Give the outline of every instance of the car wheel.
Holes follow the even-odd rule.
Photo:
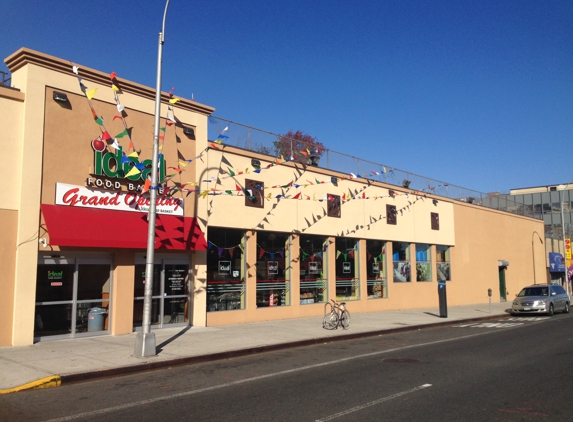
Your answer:
[[[547,313],[548,316],[553,316],[554,314],[554,308],[553,304],[550,304],[549,309]]]
[[[565,313],[569,313],[569,310],[570,306],[568,302],[566,302],[565,305],[563,312]]]

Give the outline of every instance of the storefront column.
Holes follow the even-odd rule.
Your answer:
[[[331,236],[327,239],[328,244],[326,257],[327,259],[327,269],[328,291],[328,295],[327,302],[331,299],[336,300],[336,238]]]
[[[300,306],[300,265],[301,261],[300,250],[300,235],[296,234],[291,234],[291,245],[289,253],[290,260],[284,264],[288,268],[291,292],[291,300],[292,305]]]
[[[120,250],[115,253],[114,271],[112,287],[111,304],[111,311],[110,315],[111,321],[111,335],[117,335],[131,333],[133,329],[134,286],[135,278],[135,256],[133,251],[126,251]]]
[[[388,297],[390,297],[390,291],[394,281],[394,271],[393,248],[393,241],[386,241],[386,251],[387,279],[388,293]]]
[[[359,260],[358,264],[359,272],[359,277],[360,301],[368,301],[367,274],[367,262],[368,254],[365,239],[360,239],[358,243],[358,254]]]
[[[257,293],[257,240],[256,231],[247,230],[246,233],[246,293],[247,299],[246,308],[252,310],[256,309],[257,305],[256,301]]]
[[[192,290],[191,293],[191,307],[190,311],[191,319],[189,322],[191,326],[206,327],[207,321],[206,308],[207,310],[207,251],[196,251],[191,258],[191,279],[190,281]]]

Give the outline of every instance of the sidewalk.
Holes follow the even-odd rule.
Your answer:
[[[461,321],[497,318],[510,315],[505,311],[512,306],[510,302],[491,304],[491,313],[488,303],[448,308],[448,318],[440,318],[438,308],[352,314],[349,330],[340,329],[331,331],[322,328],[322,317],[317,317],[216,327],[178,327],[155,331],[158,356],[142,359],[133,356],[136,333],[117,336],[112,335],[42,342],[29,346],[0,348],[0,394],[35,388],[55,386],[64,383],[130,373],[180,364],[210,361],[260,352],[351,338],[365,337],[371,335],[416,329],[424,326],[445,325]]]

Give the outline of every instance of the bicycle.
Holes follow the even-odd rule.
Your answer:
[[[348,311],[345,306],[346,302],[337,303],[335,300],[331,299],[330,302],[325,303],[325,313],[323,321],[323,328],[331,330],[338,329],[339,325],[345,330],[347,329],[350,323],[350,315]],[[330,312],[327,313],[327,306],[330,306]]]

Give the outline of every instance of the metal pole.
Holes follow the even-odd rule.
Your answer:
[[[569,283],[566,252],[565,243],[565,225],[563,209],[563,204],[564,206],[563,200],[563,196],[560,191],[561,218],[562,227],[563,243],[563,247],[565,266],[564,270],[565,276],[566,289],[568,294],[571,295],[571,291]],[[568,183],[565,188],[566,190],[569,185]]]
[[[535,261],[535,254],[534,249],[535,251],[534,244],[534,234],[538,234],[537,235],[542,245],[543,243],[543,242],[539,234],[535,231],[532,234],[532,244],[533,262],[533,269],[534,281],[534,285],[536,285],[536,280]]]
[[[156,347],[155,334],[151,332],[150,328],[152,296],[153,288],[155,236],[156,210],[156,206],[158,183],[158,151],[160,123],[161,89],[162,59],[162,49],[164,41],[164,37],[166,16],[170,0],[166,0],[161,32],[159,33],[156,86],[154,132],[150,195],[150,206],[148,216],[148,230],[145,279],[144,299],[142,325],[142,331],[137,334],[134,352],[134,356],[139,357],[147,357],[156,355]]]

